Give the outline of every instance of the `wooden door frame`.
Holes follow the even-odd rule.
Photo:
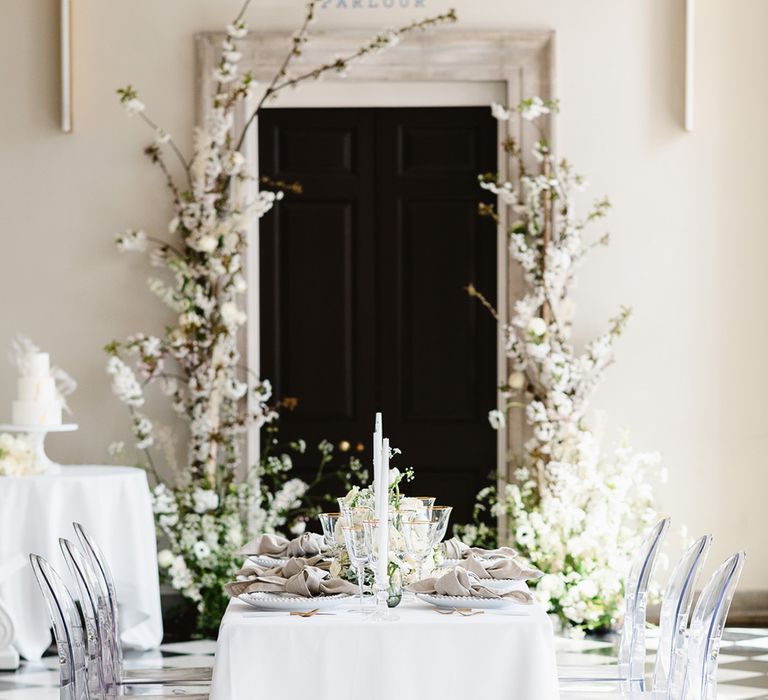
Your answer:
[[[441,29],[433,32],[406,37],[400,46],[366,58],[351,69],[351,79],[330,72],[326,74],[325,81],[359,81],[379,83],[382,90],[396,90],[399,82],[491,82],[503,84],[508,107],[536,94],[548,100],[554,97],[555,36],[553,31],[466,31]],[[501,219],[497,241],[497,304],[500,321],[497,343],[497,376],[500,384],[506,382],[509,372],[502,326],[508,320],[510,304],[523,293],[523,281],[518,269],[510,266],[505,232],[509,209],[500,204],[498,208]],[[254,32],[238,43],[242,54],[241,69],[251,71],[255,80],[268,83],[279,68],[291,44],[291,32]],[[248,318],[245,347],[248,366],[258,373],[260,369],[260,322],[258,225],[257,221],[253,227],[246,265],[248,280],[246,307]],[[314,33],[293,66],[296,74],[365,43],[371,38],[373,32],[361,30],[339,30]],[[224,35],[221,31],[195,34],[197,123],[201,124],[214,86],[212,77]],[[523,411],[512,413],[508,425],[497,434],[498,488],[503,491],[511,476],[508,472],[509,454],[521,454],[526,429]],[[510,122],[499,122],[499,142],[511,137],[525,146],[533,143],[536,136],[529,125],[514,114]],[[258,124],[253,123],[244,150],[251,172],[258,174]],[[248,435],[247,458],[250,465],[258,459],[260,446],[259,429],[252,429]],[[499,145],[498,161],[501,178],[513,177],[512,162]],[[244,105],[236,117],[236,128],[243,124],[249,105]],[[352,97],[339,101],[338,107],[360,106]],[[431,106],[429,90],[425,88],[422,106]],[[505,535],[506,523],[503,517],[499,520],[500,534]],[[552,121],[546,124],[550,139],[554,137]]]

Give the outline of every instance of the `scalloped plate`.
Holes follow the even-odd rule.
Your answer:
[[[333,608],[343,604],[355,598],[355,596],[346,594],[339,594],[328,596],[320,596],[308,598],[299,596],[261,592],[262,593],[245,593],[238,596],[239,599],[257,609],[264,610],[305,612],[317,609],[321,610]]]
[[[494,599],[469,596],[449,596],[434,594],[416,593],[416,597],[438,608],[461,608],[484,609],[506,609],[514,607],[520,609],[524,609],[528,606],[513,600],[501,598]]]
[[[249,556],[248,560],[259,566],[271,568],[273,567],[285,565],[289,560],[288,558],[278,558],[265,555],[259,555],[257,556]]]

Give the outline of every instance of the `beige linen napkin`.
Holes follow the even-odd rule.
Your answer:
[[[515,557],[518,555],[517,551],[509,547],[502,547],[495,549],[487,549],[476,547],[470,547],[454,536],[453,538],[442,543],[441,544],[443,555],[448,559],[464,559],[473,554],[479,557],[489,559],[503,557]]]
[[[357,586],[343,579],[331,578],[329,572],[311,565],[304,559],[292,559],[283,566],[270,568],[254,566],[246,567],[237,574],[243,579],[227,583],[226,589],[230,596],[236,597],[244,593],[259,592],[283,593],[305,597],[311,597],[344,593],[354,595],[358,590]]]
[[[512,558],[498,558],[485,561],[481,561],[476,555],[471,554],[468,558],[459,562],[458,566],[474,574],[480,579],[495,579],[534,580],[544,576],[542,572],[532,566],[526,566],[522,559]]]
[[[492,590],[483,585],[481,580],[477,576],[463,568],[456,568],[439,577],[428,578],[414,583],[408,588],[414,592],[450,596],[459,596],[498,599],[508,599],[523,604],[533,604],[533,597],[530,592],[517,590],[504,592]]]
[[[253,556],[263,555],[275,557],[310,557],[320,554],[324,548],[322,535],[313,533],[305,533],[292,540],[276,534],[263,534],[244,545],[238,553],[242,555]]]

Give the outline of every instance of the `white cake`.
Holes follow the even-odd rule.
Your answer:
[[[27,355],[24,359],[23,368],[17,382],[17,391],[18,399],[12,403],[12,421],[14,425],[23,426],[57,426],[62,424],[62,404],[56,390],[54,379],[51,375],[49,357],[47,353],[35,352]]]

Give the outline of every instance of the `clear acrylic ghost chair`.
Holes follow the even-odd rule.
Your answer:
[[[652,686],[655,691],[664,691],[673,685],[675,679],[684,672],[688,622],[694,595],[694,590],[700,571],[707,557],[712,540],[712,535],[704,535],[692,543],[681,557],[671,576],[663,597],[660,612],[659,637]]]
[[[72,523],[83,551],[93,570],[102,595],[106,599],[105,612],[109,618],[106,633],[106,642],[109,646],[110,660],[110,669],[116,684],[158,684],[187,685],[203,683],[210,683],[213,669],[204,667],[176,668],[130,669],[126,671],[123,667],[123,656],[120,638],[119,613],[114,581],[108,562],[95,541],[80,523]]]
[[[612,693],[599,693],[600,698],[620,698],[624,700],[717,700],[716,678],[720,645],[728,613],[745,561],[745,552],[738,552],[726,560],[713,574],[702,591],[692,616],[687,649],[680,650],[675,673],[665,689],[653,689],[648,692],[639,692],[626,685],[617,686]],[[561,694],[561,700],[581,700],[584,696],[580,693],[566,692]]]
[[[92,568],[79,550],[69,540],[61,539],[59,541],[65,561],[76,584],[85,633],[85,662],[91,694],[105,695],[113,691],[115,687],[111,665],[111,655],[107,635],[109,619],[105,608],[107,601],[100,593]]]
[[[670,523],[670,518],[664,518],[657,523],[648,534],[633,560],[630,572],[625,584],[624,609],[624,622],[620,639],[618,665],[598,666],[586,669],[562,667],[559,674],[560,685],[574,691],[579,689],[573,685],[627,682],[643,690],[644,686],[646,645],[645,638],[647,592],[657,556]]]
[[[60,678],[60,700],[99,700],[116,697],[123,694],[122,690],[109,690],[102,685],[103,671],[99,666],[99,654],[94,658],[95,665],[88,666],[86,662],[87,655],[86,644],[81,615],[69,590],[56,572],[45,559],[31,553],[30,560],[48,608],[59,654]],[[175,689],[175,693],[156,695],[141,695],[142,700],[168,700],[182,695],[189,700],[208,700],[208,694],[189,694],[181,689]],[[97,628],[92,627],[88,633],[97,632]],[[97,638],[93,641],[98,644],[100,640]]]
[[[30,562],[47,607],[54,632],[59,661],[60,691],[60,700],[90,700],[91,695],[88,690],[85,661],[85,646],[82,623],[77,606],[62,580],[44,558],[31,553]]]
[[[715,700],[717,693],[717,670],[720,645],[729,609],[745,563],[746,556],[743,550],[731,556],[717,569],[703,590],[694,610],[689,633],[688,650],[688,663],[685,670],[684,697],[699,700]]]

